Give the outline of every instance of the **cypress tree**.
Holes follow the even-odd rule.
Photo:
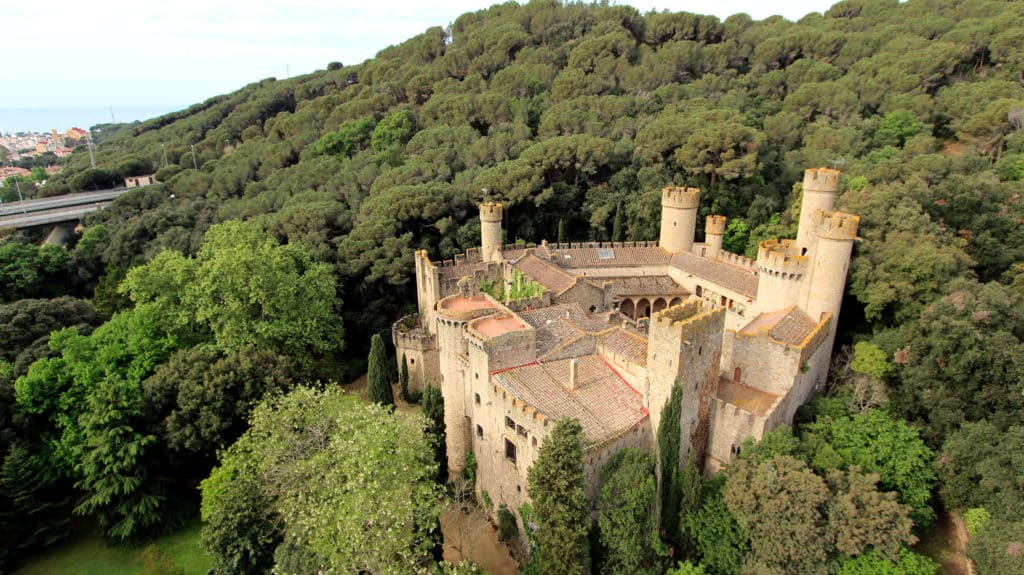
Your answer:
[[[625,234],[624,233],[624,228],[622,204],[620,201],[616,206],[616,208],[613,220],[612,235],[611,240],[614,242],[620,242],[624,241]]]
[[[558,222],[557,235],[557,243],[561,244],[566,241],[565,236],[565,231],[564,220],[560,218]]]
[[[383,338],[378,333],[371,337],[371,347],[368,359],[368,395],[370,401],[385,406],[394,406],[394,401],[392,387],[388,377],[388,368]]]
[[[558,421],[551,433],[542,445],[536,462],[528,472],[528,490],[534,504],[534,516],[538,525],[537,537],[540,572],[546,574],[580,574],[586,572],[589,553],[588,537],[589,515],[589,503],[584,488],[586,481],[583,465],[583,429],[578,420],[567,418]]]
[[[700,473],[691,451],[687,456],[687,460],[680,474],[679,523],[678,523],[681,557],[687,557],[696,560],[697,556],[696,543],[693,536],[686,527],[688,517],[698,512],[701,505],[701,494],[703,485]]]
[[[399,377],[400,385],[400,391],[402,399],[407,403],[411,401],[409,390],[409,374],[407,358],[405,353],[403,351],[400,373]]]
[[[679,477],[680,427],[682,386],[674,385],[669,400],[662,408],[661,419],[657,435],[658,464],[659,468],[660,523],[662,534],[670,541],[676,541],[678,533],[679,505],[681,487]]]
[[[432,442],[435,460],[438,464],[438,482],[442,484],[448,483],[448,468],[444,416],[444,407],[443,398],[438,388],[428,385],[424,391],[422,402],[422,412],[427,421],[425,432]]]

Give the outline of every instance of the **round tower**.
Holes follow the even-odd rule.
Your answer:
[[[780,240],[767,240],[760,243],[757,261],[758,271],[757,310],[762,313],[780,310],[797,304],[800,296],[800,286],[808,268],[808,257],[801,254],[793,240],[782,239]]]
[[[801,254],[808,254],[813,251],[816,238],[815,231],[817,224],[816,211],[832,212],[835,198],[838,191],[840,171],[823,167],[821,168],[812,168],[805,170],[799,225],[796,246],[802,250]]]
[[[662,203],[661,228],[659,246],[671,253],[677,253],[685,251],[691,251],[694,239],[697,211],[700,201],[700,190],[696,188],[688,188],[669,186],[662,189]]]
[[[826,312],[830,312],[833,317],[830,332],[831,337],[835,336],[838,317],[843,297],[853,244],[856,238],[859,224],[859,216],[836,212],[821,214],[820,222],[815,230],[817,241],[807,278],[807,294],[802,306],[809,316],[816,321]]]
[[[496,303],[482,293],[472,293],[468,278],[459,281],[460,292],[437,301],[435,318],[439,358],[440,386],[445,409],[446,443],[448,454],[448,465],[451,472],[457,474],[465,468],[465,452],[471,448],[470,431],[466,425],[467,411],[465,398],[467,385],[464,363],[460,358],[468,355],[468,344],[464,336],[466,324],[474,319],[493,313],[497,308]]]
[[[706,225],[705,229],[707,250],[705,255],[710,259],[714,259],[718,258],[722,248],[723,238],[726,227],[727,217],[720,215],[709,215],[706,219]]]
[[[501,226],[503,211],[501,203],[495,202],[487,202],[479,204],[481,228],[481,257],[483,261],[498,261],[502,244],[502,233]]]

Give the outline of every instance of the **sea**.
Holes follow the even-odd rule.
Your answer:
[[[121,106],[59,107],[0,108],[0,134],[12,134],[20,132],[48,132],[53,129],[62,133],[73,127],[87,129],[97,124],[116,123],[128,123],[136,121],[142,121],[186,108],[187,106],[165,105],[161,106]]]

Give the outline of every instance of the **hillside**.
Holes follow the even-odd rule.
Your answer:
[[[120,132],[97,148],[95,170],[82,150],[39,193],[45,196],[91,189],[123,174],[155,171],[162,185],[134,192],[87,218],[85,236],[64,260],[37,264],[41,283],[67,281],[45,294],[86,297],[108,315],[144,302],[171,306],[143,282],[175,282],[157,274],[116,291],[129,270],[173,249],[200,271],[218,256],[200,251],[208,228],[239,219],[304,255],[289,255],[295,276],[336,282],[344,328],[309,345],[316,351],[290,352],[280,331],[264,339],[306,375],[342,377],[337,365],[363,361],[372,334],[383,331],[413,303],[413,250],[425,249],[438,260],[479,244],[478,201],[504,202],[506,241],[656,239],[661,186],[695,185],[705,191],[698,222],[712,212],[730,217],[725,244],[732,252],[754,254],[759,240],[794,235],[804,168],[831,165],[844,171],[839,208],[862,216],[840,331],[845,343],[864,342],[882,352],[872,379],[895,415],[914,425],[930,448],[943,455],[938,492],[950,509],[988,508],[1002,535],[1021,532],[1020,479],[992,472],[1024,456],[1016,442],[1024,409],[1024,71],[1024,3],[989,0],[847,0],[793,23],[778,17],[755,21],[741,13],[725,20],[688,13],[640,13],[631,7],[540,2],[510,3],[463,15],[447,29],[431,28],[359,65],[328,64],[326,70],[285,80],[267,79]],[[5,415],[13,410],[13,381],[48,350],[41,341],[0,358],[12,366],[3,377]],[[206,332],[193,326],[175,335],[178,346],[202,342]],[[261,245],[248,227],[218,236],[223,247],[238,233],[246,245]],[[31,287],[6,289],[2,303],[10,304],[33,294]],[[169,347],[147,359],[146,376],[175,351]],[[211,450],[193,460],[190,470],[206,476]],[[975,439],[989,446],[981,453],[966,449]]]

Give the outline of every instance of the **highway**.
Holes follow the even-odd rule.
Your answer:
[[[135,188],[119,188],[110,190],[73,194],[36,199],[23,202],[4,202],[0,214],[0,219],[6,219],[5,216],[22,215],[43,211],[87,204],[106,203]]]
[[[20,212],[10,215],[0,216],[0,229],[7,228],[17,229],[78,220],[84,214],[101,209],[110,204],[112,200],[98,202],[88,205],[76,205],[68,207],[53,208],[49,210],[31,212],[24,214]]]

